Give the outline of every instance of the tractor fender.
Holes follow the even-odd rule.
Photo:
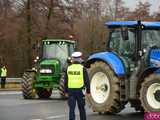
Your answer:
[[[118,76],[124,76],[125,74],[125,69],[124,64],[121,59],[116,53],[112,52],[99,52],[94,54],[93,54],[90,56],[89,57],[86,63],[86,67],[87,67],[91,66],[89,65],[95,62],[96,61],[102,61],[110,65],[110,66],[116,74]]]
[[[36,74],[36,70],[34,69],[28,69],[24,71],[27,72],[35,72]]]
[[[156,67],[149,67],[143,71],[140,76],[139,80],[141,81],[145,80],[143,79],[150,74],[151,74],[160,70],[160,68]]]

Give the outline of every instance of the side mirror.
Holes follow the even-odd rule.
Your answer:
[[[39,49],[41,46],[42,45],[38,42],[37,42],[33,44],[32,45],[32,49]]]
[[[71,57],[68,57],[67,59],[67,63],[70,64],[72,63],[72,61]]]
[[[32,46],[32,49],[36,49],[36,45],[35,42]]]
[[[129,40],[128,29],[126,28],[122,28],[121,31],[121,33],[123,40]]]

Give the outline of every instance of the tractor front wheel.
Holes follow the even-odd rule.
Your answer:
[[[144,111],[148,112],[146,111],[160,112],[160,75],[154,74],[152,74],[150,75],[144,79],[144,81],[141,86],[140,93],[140,98],[141,104],[144,109]]]
[[[109,66],[109,65],[105,64],[107,63],[101,62],[96,62],[93,64],[91,64],[91,68],[89,70],[90,88],[91,96],[85,96],[87,97],[87,101],[92,108],[94,112],[105,113],[117,113],[121,111],[124,107],[125,106],[121,104],[120,99],[120,81]]]
[[[22,90],[23,98],[26,99],[31,99],[35,98],[36,92],[35,94],[35,90],[32,88],[32,84],[35,79],[35,73],[33,72],[25,72],[22,78]]]
[[[47,99],[51,96],[52,92],[52,89],[38,88],[36,89],[37,93],[37,96],[38,94],[39,98],[43,99]]]
[[[64,84],[64,77],[65,73],[62,73],[59,84],[59,89],[60,95],[62,99],[67,99],[65,95]]]

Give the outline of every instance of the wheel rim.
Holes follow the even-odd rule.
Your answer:
[[[158,94],[159,95],[160,88],[160,84],[159,83],[155,83],[151,85],[150,85],[147,91],[147,101],[150,106],[155,109],[160,109],[160,101],[158,100],[159,98]]]
[[[93,99],[96,103],[102,104],[103,103],[108,99],[110,91],[110,85],[109,80],[105,73],[101,72],[97,72],[92,78],[91,83],[91,95]]]

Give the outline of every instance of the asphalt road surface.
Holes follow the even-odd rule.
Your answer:
[[[58,97],[57,93],[54,93],[51,99],[47,100],[41,100],[37,99],[33,100],[24,100],[21,95],[21,92],[17,91],[0,91],[0,120],[68,120],[68,110],[67,101],[63,100],[59,100]],[[137,113],[131,108],[127,105],[125,109],[120,113],[116,115],[98,115],[97,113],[93,113],[90,108],[86,107],[87,113],[87,120],[143,120],[143,114],[141,113]],[[75,120],[79,120],[78,111],[76,108],[76,115],[77,119]]]

